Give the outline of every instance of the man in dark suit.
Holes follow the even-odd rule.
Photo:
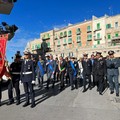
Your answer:
[[[70,60],[71,61],[68,61],[67,67],[69,74],[70,80],[71,90],[74,90],[74,84],[76,89],[78,88],[77,77],[78,72],[79,68],[78,66],[78,62],[75,61],[75,57],[71,57]]]
[[[97,91],[99,91],[99,94],[102,95],[104,82],[104,78],[106,77],[106,61],[102,58],[101,53],[102,52],[97,52],[96,54],[96,58],[93,65],[93,73],[95,76],[95,80],[97,87]]]
[[[50,55],[50,60],[47,60],[46,67],[47,65],[47,87],[45,88],[49,89],[50,80],[52,80],[53,85],[52,88],[54,88],[55,81],[54,80],[54,75],[56,68],[56,63],[54,59],[53,60],[53,55]]]
[[[88,59],[88,54],[83,54],[83,58],[84,57],[82,62],[83,72],[83,92],[86,92],[87,88],[86,90],[86,81],[88,78],[89,83],[88,87],[91,91],[91,79],[92,67],[92,63],[90,59]]]
[[[29,105],[29,92],[31,96],[31,100],[32,104],[31,102],[31,108],[35,107],[35,99],[33,87],[33,84],[35,84],[35,75],[34,71],[35,73],[34,68],[34,64],[32,60],[30,58],[30,54],[31,56],[30,52],[25,51],[24,54],[24,59],[22,63],[21,74],[21,80],[23,84],[26,97],[26,103],[22,106],[25,107]]]
[[[66,63],[62,56],[59,57],[58,69],[59,67],[60,80],[60,90],[63,90],[65,86],[64,84],[64,80],[66,69]]]

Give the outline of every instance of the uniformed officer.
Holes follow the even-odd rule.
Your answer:
[[[16,104],[17,105],[21,104],[20,103],[20,94],[19,83],[20,79],[21,65],[21,56],[18,52],[15,56],[14,62],[10,65],[10,69],[12,80],[9,80],[8,90],[9,100],[8,105],[12,104],[14,100],[13,97],[13,86],[15,88],[16,94],[16,101],[17,99]]]
[[[93,74],[95,77],[95,82],[97,86],[97,91],[99,91],[99,94],[102,95],[104,82],[104,77],[106,77],[106,63],[104,59],[102,58],[104,57],[101,57],[102,52],[101,54],[101,52],[97,52],[96,55],[96,60],[95,58],[93,65],[93,67],[92,71],[93,69]]]
[[[107,78],[109,82],[110,90],[111,91],[110,94],[113,94],[114,92],[114,85],[115,83],[116,96],[119,96],[119,84],[118,80],[119,72],[118,67],[120,67],[120,60],[119,59],[114,57],[114,51],[110,50],[108,53],[109,55],[109,59],[106,60],[107,68]]]
[[[30,58],[30,52],[26,51],[24,53],[24,59],[22,63],[21,72],[21,80],[23,84],[26,98],[26,101],[24,105],[22,106],[25,107],[29,105],[29,92],[31,96],[31,108],[35,107],[35,99],[33,87],[33,84],[35,84],[35,75],[34,71],[35,73],[34,68],[34,64],[32,60]]]
[[[84,53],[86,54],[83,54],[83,58],[84,57],[82,61],[83,73],[83,91],[84,93],[87,89],[86,88],[86,82],[88,78],[89,83],[88,88],[91,90],[92,89],[91,84],[91,79],[92,67],[92,63],[90,59],[88,59],[88,54]]]

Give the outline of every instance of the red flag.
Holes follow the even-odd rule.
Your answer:
[[[0,35],[0,78],[3,76],[4,72],[5,68],[4,70],[5,62],[5,58],[6,50],[6,46],[8,38],[8,35],[4,34],[5,35]]]

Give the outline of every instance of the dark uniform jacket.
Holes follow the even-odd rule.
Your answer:
[[[92,63],[90,59],[86,60],[88,61],[83,60],[82,63],[83,71],[83,75],[91,75],[92,69]]]
[[[31,81],[35,80],[35,73],[34,68],[34,64],[32,60],[26,60],[28,61],[24,60],[23,60],[22,64],[21,73],[21,81],[24,82],[33,82]],[[25,61],[26,61],[26,62],[25,63]]]
[[[101,76],[106,75],[106,61],[104,59],[100,58],[101,59],[95,59],[94,62],[93,67],[92,71],[93,69],[93,74],[96,75],[103,75]]]
[[[12,78],[13,81],[20,80],[21,66],[21,61],[17,62],[13,62],[10,66],[10,70]]]
[[[106,60],[107,68],[107,75],[119,75],[119,72],[118,67],[120,67],[120,59],[116,58],[111,59],[113,60],[109,59]]]

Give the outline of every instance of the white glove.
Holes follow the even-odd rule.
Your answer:
[[[19,82],[21,86],[22,82],[22,81],[20,80]]]
[[[32,84],[35,84],[35,82],[36,81],[32,80]]]

